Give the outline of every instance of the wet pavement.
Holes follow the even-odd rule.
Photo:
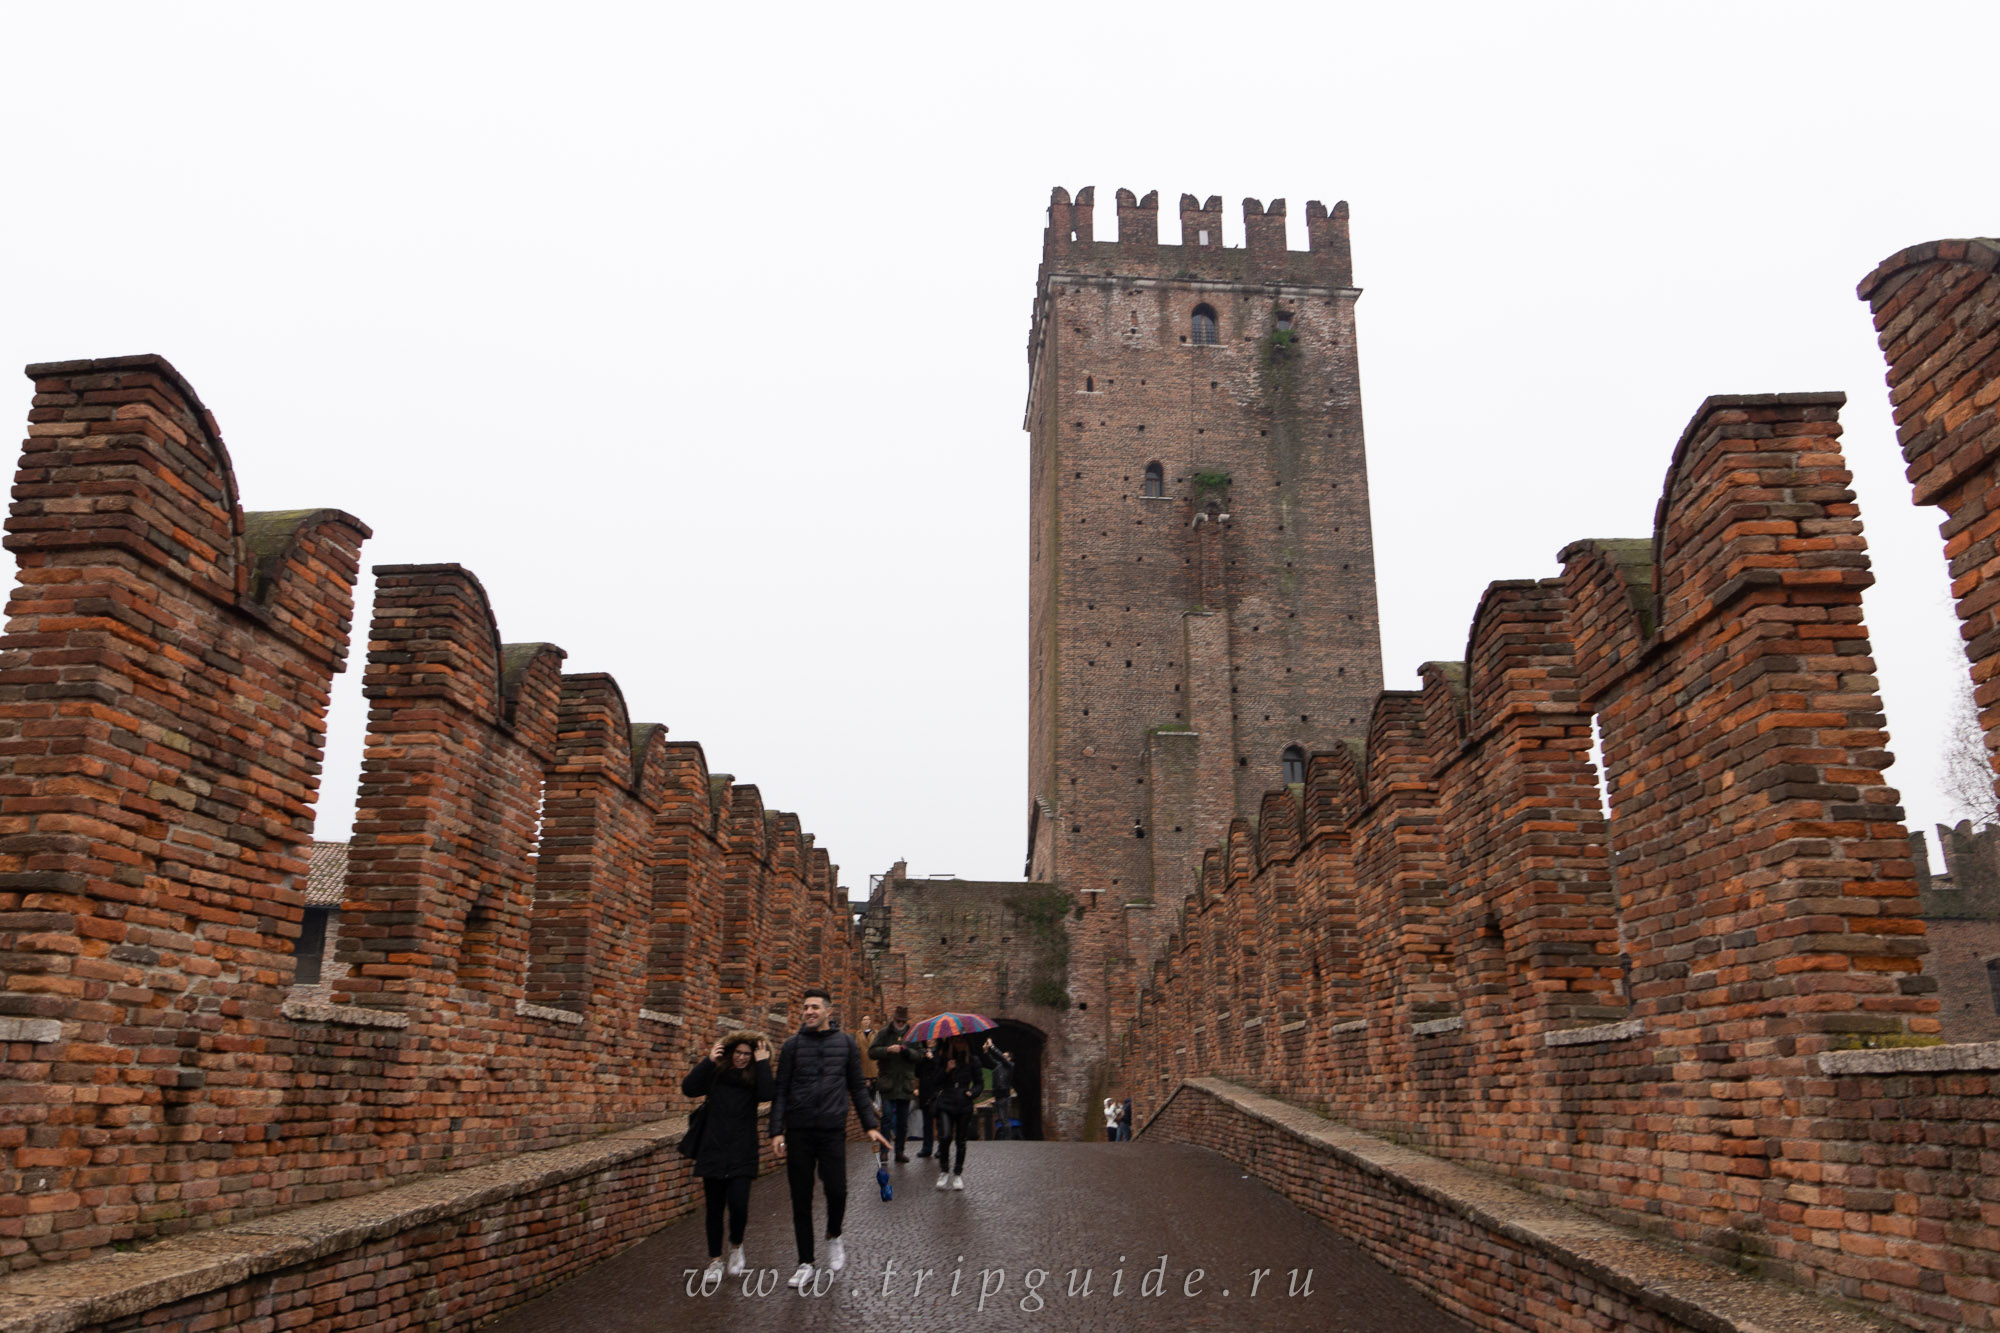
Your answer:
[[[703,1295],[698,1280],[707,1260],[704,1223],[699,1211],[486,1327],[496,1333],[666,1333],[670,1331],[792,1329],[947,1332],[958,1329],[1139,1330],[1311,1330],[1315,1333],[1437,1333],[1465,1328],[1347,1241],[1217,1154],[1181,1144],[970,1143],[964,1192],[938,1192],[928,1159],[891,1167],[895,1199],[879,1200],[872,1153],[853,1143],[848,1149],[847,1267],[837,1275],[821,1270],[819,1291],[802,1296],[784,1285],[797,1265],[784,1175],[767,1173],[753,1188],[745,1248],[750,1270]],[[823,1199],[814,1213],[823,1230]]]

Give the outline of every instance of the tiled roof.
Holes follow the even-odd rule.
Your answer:
[[[349,848],[346,842],[314,841],[309,854],[308,906],[338,908],[343,900]]]

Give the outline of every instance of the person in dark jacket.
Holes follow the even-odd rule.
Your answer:
[[[731,1275],[745,1271],[743,1247],[751,1185],[759,1171],[761,1147],[758,1131],[758,1104],[773,1099],[774,1085],[768,1042],[753,1032],[739,1031],[724,1038],[683,1080],[682,1094],[689,1097],[705,1097],[705,1118],[692,1173],[703,1181],[706,1200],[707,1241],[710,1260],[703,1282],[719,1281],[725,1273],[722,1248],[724,1210],[727,1206],[731,1249],[726,1270]]]
[[[983,1049],[988,1053],[992,1072],[991,1087],[993,1094],[993,1138],[999,1140],[1019,1137],[1014,1126],[1014,1112],[1013,1101],[1015,1068],[1011,1057],[989,1039]]]
[[[943,1060],[929,1043],[919,1043],[915,1046],[916,1068],[915,1102],[923,1117],[923,1136],[918,1158],[928,1158],[932,1155],[938,1129],[938,1114],[936,1108],[936,1100],[943,1070]]]
[[[900,1005],[895,1008],[893,1020],[883,1026],[869,1051],[877,1063],[876,1088],[882,1099],[885,1116],[884,1134],[894,1139],[895,1162],[906,1163],[910,1160],[906,1154],[910,1103],[916,1084],[917,1056],[915,1048],[904,1042],[903,1037],[908,1029],[908,1008]]]
[[[846,1199],[845,1139],[848,1107],[851,1103],[873,1143],[888,1146],[867,1094],[858,1043],[832,1022],[831,995],[821,988],[806,990],[802,1007],[804,1026],[781,1047],[769,1124],[775,1156],[786,1162],[800,1265],[787,1285],[801,1288],[812,1282],[815,1257],[812,1224],[813,1181],[816,1170],[827,1197],[827,1267],[836,1272],[846,1265],[841,1235]]]
[[[942,1125],[937,1155],[940,1171],[937,1189],[964,1190],[963,1173],[967,1141],[970,1137],[973,1103],[984,1089],[981,1071],[991,1066],[990,1042],[975,1051],[965,1037],[951,1039],[937,1058],[941,1064],[940,1082],[936,1105]],[[945,1169],[949,1151],[955,1141],[955,1163],[949,1171]]]

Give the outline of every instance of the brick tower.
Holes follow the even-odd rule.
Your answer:
[[[1062,1079],[1065,1128],[1083,1098],[1126,967],[1150,965],[1197,876],[1203,849],[1223,843],[1233,817],[1254,817],[1262,793],[1301,777],[1296,761],[1361,733],[1382,680],[1346,205],[1306,205],[1307,251],[1287,250],[1284,201],[1244,201],[1245,247],[1224,248],[1220,199],[1182,195],[1180,244],[1160,243],[1157,196],[1119,191],[1116,241],[1095,239],[1093,189],[1052,195],[1028,348],[1030,376],[1025,425],[1032,439],[1029,879],[1058,885],[1087,906],[1072,924],[1067,1048],[1081,1080]]]

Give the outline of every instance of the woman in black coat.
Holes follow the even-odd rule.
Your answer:
[[[726,1037],[683,1079],[682,1092],[687,1097],[705,1096],[706,1117],[692,1171],[703,1180],[706,1197],[707,1238],[710,1262],[702,1280],[721,1280],[725,1270],[721,1247],[724,1207],[728,1208],[731,1251],[725,1271],[733,1275],[744,1271],[743,1243],[751,1184],[759,1172],[763,1142],[757,1105],[772,1100],[775,1090],[768,1043],[754,1032],[740,1031]]]
[[[936,1107],[943,1126],[937,1154],[940,1171],[937,1188],[962,1190],[966,1143],[970,1136],[973,1104],[985,1086],[980,1072],[993,1064],[990,1039],[975,1052],[964,1037],[953,1038],[936,1058],[941,1071]],[[955,1143],[955,1162],[948,1172],[945,1166]]]

